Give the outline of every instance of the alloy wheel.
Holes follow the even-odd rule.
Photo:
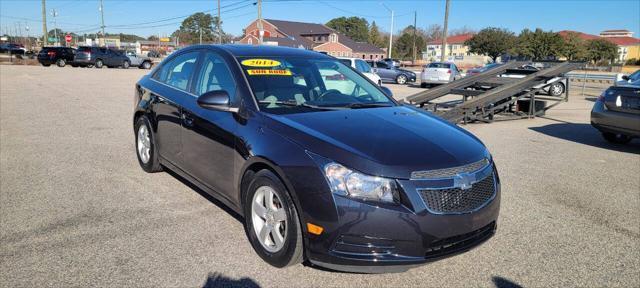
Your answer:
[[[284,245],[287,235],[287,215],[283,205],[282,201],[274,189],[268,186],[261,186],[256,191],[252,200],[251,213],[253,228],[260,244],[268,251],[272,253],[278,252]]]
[[[145,164],[149,162],[150,158],[151,143],[150,138],[149,131],[146,125],[141,125],[138,130],[137,137],[137,150],[141,161]]]

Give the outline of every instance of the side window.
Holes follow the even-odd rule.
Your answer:
[[[383,62],[377,62],[376,64],[378,68],[387,69],[389,68],[387,64]]]
[[[220,56],[214,53],[210,52],[205,54],[201,67],[202,67],[200,73],[198,73],[199,77],[196,88],[195,95],[201,95],[207,92],[217,90],[225,90],[229,95],[232,101],[235,98],[236,84],[230,71],[226,64]]]
[[[193,72],[199,54],[198,50],[180,55],[171,60],[163,65],[152,78],[168,85],[182,90],[187,91],[189,81]]]
[[[370,73],[371,71],[371,69],[369,65],[365,62],[361,60],[356,60],[356,67],[358,67],[358,70],[363,73]]]

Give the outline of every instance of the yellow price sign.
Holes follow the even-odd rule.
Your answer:
[[[267,59],[246,59],[248,60],[244,60],[240,63],[244,66],[259,67],[274,67],[282,65],[279,61]]]
[[[250,69],[246,72],[250,75],[271,75],[286,76],[290,76],[292,75],[291,71],[287,70],[279,70],[261,69]]]

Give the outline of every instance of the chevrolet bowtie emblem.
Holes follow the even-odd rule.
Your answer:
[[[470,189],[475,181],[475,175],[467,173],[459,173],[453,178],[454,180],[454,186],[463,190]]]

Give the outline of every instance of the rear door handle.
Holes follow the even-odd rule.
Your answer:
[[[186,126],[191,127],[193,126],[194,118],[187,113],[183,112],[182,114],[183,124]]]

